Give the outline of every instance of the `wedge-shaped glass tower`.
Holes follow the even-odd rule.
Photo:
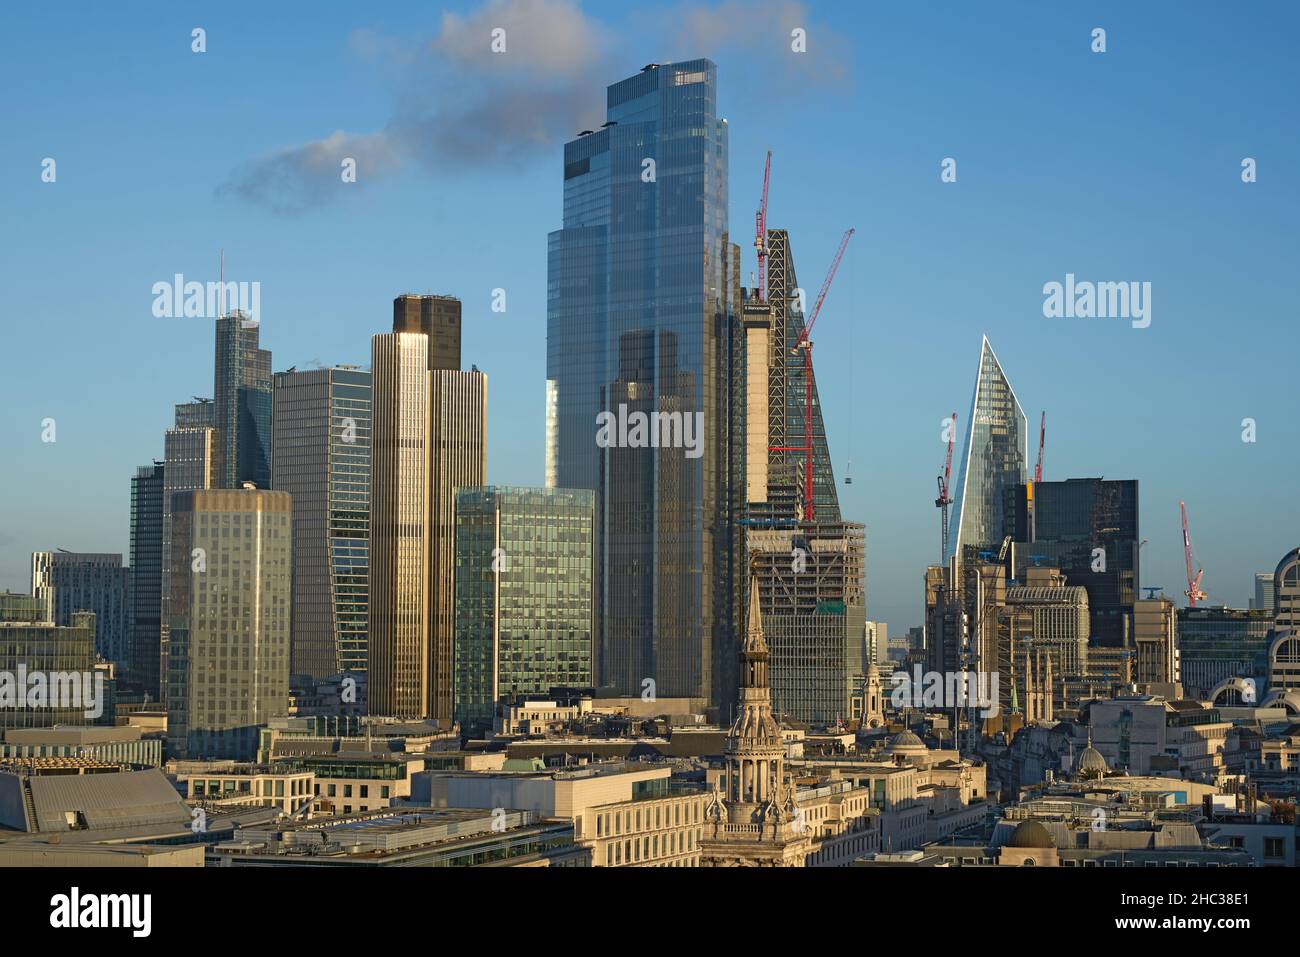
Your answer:
[[[949,552],[965,559],[969,555],[962,550],[968,546],[976,550],[997,549],[1004,535],[1005,490],[1026,480],[1027,446],[1027,419],[988,339],[983,337],[979,369],[967,425],[955,498],[957,510],[953,525],[956,530]]]

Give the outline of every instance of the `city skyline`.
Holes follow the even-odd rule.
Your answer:
[[[1101,11],[1113,41],[1089,88],[1081,84],[1091,19],[1030,9],[993,29],[964,12],[924,25],[934,50],[911,44],[903,54],[819,36],[866,27],[919,38],[919,23],[833,4],[804,10],[812,65],[758,96],[748,50],[765,42],[758,27],[697,39],[647,29],[636,42],[619,12],[555,3],[556,22],[571,28],[578,69],[600,78],[597,89],[651,61],[711,55],[719,64],[719,112],[731,125],[731,220],[745,225],[757,201],[763,148],[774,149],[771,223],[789,229],[799,247],[805,287],[816,283],[844,226],[859,229],[818,327],[818,381],[837,479],[852,457],[854,486],[838,488],[845,517],[867,523],[867,613],[900,631],[922,621],[922,575],[939,529],[930,495],[942,456],[940,422],[970,394],[970,351],[988,334],[1029,415],[1048,409],[1047,478],[1137,478],[1142,484],[1144,582],[1177,594],[1182,561],[1176,502],[1186,499],[1211,602],[1245,607],[1254,576],[1287,549],[1296,507],[1285,498],[1266,509],[1231,492],[1294,470],[1296,452],[1283,417],[1288,350],[1260,347],[1286,334],[1285,305],[1294,295],[1282,229],[1297,207],[1295,187],[1281,176],[1296,147],[1267,117],[1285,114],[1275,65],[1245,52],[1271,48],[1277,34],[1249,24],[1219,51],[1213,10],[1186,10],[1174,36],[1162,11]],[[563,144],[600,106],[581,99],[507,164],[474,169],[442,159],[431,174],[414,162],[372,184],[363,163],[357,192],[284,216],[221,189],[245,163],[339,128],[336,119],[307,115],[290,131],[252,120],[234,148],[141,172],[128,154],[146,124],[119,125],[119,148],[93,160],[20,103],[15,155],[33,157],[30,170],[4,159],[18,217],[30,222],[31,241],[5,249],[19,276],[10,309],[41,316],[44,287],[97,305],[71,317],[85,349],[50,348],[37,323],[15,323],[10,354],[26,358],[5,380],[5,441],[18,463],[6,509],[0,552],[0,587],[23,589],[31,551],[127,552],[129,508],[119,482],[72,490],[77,461],[123,477],[161,450],[170,405],[206,388],[212,320],[152,318],[150,286],[175,274],[215,281],[218,249],[226,248],[226,277],[262,283],[262,338],[282,368],[365,362],[368,343],[395,291],[426,286],[466,302],[464,355],[500,383],[488,451],[491,483],[542,485],[545,234],[560,220],[553,184]],[[347,108],[359,131],[384,126],[386,73],[385,38],[407,30],[432,42],[434,67],[457,61],[456,33],[485,9],[463,4],[457,23],[397,11],[379,28],[361,18],[308,24],[300,39],[351,72]],[[1078,57],[1068,90],[1074,110],[1112,118],[1114,135],[1074,144],[1077,156],[997,123],[982,99],[995,87],[1003,115],[1030,120],[1067,88],[1030,91],[1009,82],[1019,73],[996,63],[998,49],[1016,49],[1026,70],[1035,56]],[[1112,321],[1044,318],[1042,286],[1072,274],[1089,280],[1150,278],[1157,293],[1150,328]],[[106,197],[135,198],[142,209],[178,201],[203,213],[161,248],[110,249],[94,229],[72,239],[72,224],[105,211]],[[1239,84],[1253,91],[1208,134],[1184,111],[1154,130],[1144,119],[1166,102],[1161,88],[1140,81],[1156,67],[1183,84],[1198,111],[1210,109]],[[166,70],[196,67],[187,107],[201,114],[265,74],[213,70],[180,43]],[[471,241],[373,253],[361,252],[377,229],[406,233],[436,209]],[[45,108],[72,94],[103,53],[74,39],[54,49],[35,44],[0,69],[21,68],[31,56],[83,55],[87,66],[51,77]],[[265,36],[234,39],[219,17],[209,19],[209,58],[248,64],[262,42],[283,42],[288,24],[272,15]],[[918,81],[939,51],[990,72],[970,88],[936,89]],[[130,35],[87,10],[100,33],[142,51],[191,23],[166,19]],[[872,118],[828,130],[827,121],[887,75],[901,97],[871,96]],[[1197,377],[1206,342],[1214,342],[1215,377],[1232,385],[1207,399]],[[156,376],[113,375],[140,354],[170,357]],[[799,19],[801,8],[777,4],[755,15],[763,23]],[[351,231],[338,250],[307,237],[346,223]],[[102,92],[130,103],[130,79],[106,75]],[[1087,212],[1098,201],[1120,220],[1101,231]],[[39,158],[59,159],[57,182],[41,183]],[[1240,160],[1258,158],[1259,182],[1241,183]],[[501,182],[500,199],[469,215],[482,199],[486,182]],[[51,248],[79,258],[75,271],[37,252]],[[943,158],[957,158],[957,183],[940,182]],[[986,242],[995,209],[1017,211]],[[57,422],[57,442],[40,442],[44,418]],[[1241,441],[1246,417],[1258,422],[1258,441]],[[742,276],[754,267],[741,225]],[[505,313],[491,311],[495,289],[509,296]],[[494,84],[478,63],[466,83]],[[112,404],[89,400],[106,387],[119,393]],[[870,185],[884,177],[898,187],[887,195]],[[56,396],[38,388],[45,380],[64,384]],[[1246,315],[1260,325],[1256,335],[1241,332]],[[38,26],[43,13],[23,11],[16,15]],[[519,70],[544,68],[521,53]],[[111,175],[114,190],[86,190]],[[173,130],[183,144],[202,132]]]

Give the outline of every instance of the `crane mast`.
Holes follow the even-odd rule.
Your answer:
[[[1203,568],[1199,568],[1194,571],[1194,562],[1188,527],[1187,513],[1185,503],[1180,501],[1180,506],[1188,588],[1184,593],[1188,599],[1188,607],[1195,608],[1198,600],[1207,598],[1206,593],[1200,588],[1204,573]]]

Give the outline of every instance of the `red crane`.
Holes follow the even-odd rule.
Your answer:
[[[758,301],[763,302],[766,298],[766,218],[770,177],[771,150],[767,150],[760,206],[756,214],[756,231],[754,243],[757,257],[758,275],[755,293]]]
[[[941,540],[942,544],[941,555],[941,563],[946,562],[949,534],[949,507],[952,501],[949,493],[952,457],[953,451],[957,418],[957,414],[954,409],[949,424],[949,431],[945,463],[942,474],[937,478],[939,494],[935,502],[936,507],[942,509],[941,516]]]
[[[1188,528],[1187,514],[1185,504],[1180,501],[1180,506],[1188,588],[1184,593],[1188,599],[1188,607],[1195,607],[1198,600],[1203,600],[1208,596],[1200,588],[1204,572],[1202,567],[1193,572],[1194,562]]]
[[[813,343],[810,336],[848,243],[856,229],[850,228],[843,236],[821,288],[810,317],[806,321],[797,343],[791,350],[791,355],[796,355],[802,350],[804,359],[805,406],[804,413],[804,445],[797,447],[772,447],[770,451],[800,452],[804,454],[805,477],[804,492],[804,519],[811,522],[814,518],[813,436],[812,419],[812,364],[811,355]]]
[[[1044,456],[1045,438],[1045,411],[1043,411],[1040,423],[1040,441],[1034,479],[1036,485],[1042,482],[1042,473]]]

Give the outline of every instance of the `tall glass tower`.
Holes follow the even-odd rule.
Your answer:
[[[642,694],[650,679],[658,696],[719,699],[719,665],[732,659],[739,612],[734,577],[736,531],[727,489],[734,456],[730,377],[738,296],[738,253],[728,237],[728,129],[716,112],[717,67],[707,59],[651,66],[607,88],[607,120],[598,131],[585,131],[564,147],[564,226],[548,238],[547,481],[555,486],[596,491],[597,682],[619,694]],[[681,421],[680,442],[637,444],[634,432],[622,430],[602,447],[597,440],[599,414],[649,417],[652,431],[663,421]],[[691,448],[683,429],[694,428]]]
[[[270,457],[272,404],[271,371],[271,352],[259,347],[259,323],[237,310],[216,320],[214,393],[215,405],[215,425],[218,431],[219,453],[217,488],[240,488],[243,482],[252,482],[258,488],[269,488],[271,477]]]
[[[1004,510],[1007,490],[1026,480],[1027,445],[1027,419],[988,340],[985,336],[982,341],[980,364],[969,416],[955,499],[957,510],[954,520],[956,531],[950,547],[957,556],[964,558],[963,546],[978,550],[997,546],[1005,535]]]

